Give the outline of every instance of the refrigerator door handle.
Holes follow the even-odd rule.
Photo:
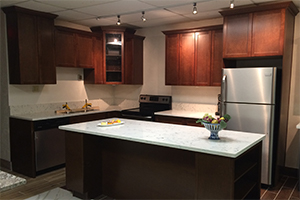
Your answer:
[[[226,109],[225,104],[226,100],[227,86],[227,76],[228,75],[224,74],[222,79],[221,88],[221,116],[224,116],[226,113]]]

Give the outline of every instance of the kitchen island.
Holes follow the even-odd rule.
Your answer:
[[[76,196],[83,198],[93,198],[103,195],[118,199],[241,199],[246,198],[259,199],[260,195],[261,163],[262,141],[265,136],[261,134],[257,134],[223,130],[219,132],[220,140],[209,140],[209,131],[204,128],[125,119],[120,119],[124,124],[110,126],[99,126],[100,120],[69,125],[61,126],[59,128],[66,131],[66,188]]]

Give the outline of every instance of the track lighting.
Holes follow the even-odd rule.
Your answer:
[[[147,19],[144,17],[145,12],[143,10],[142,13],[142,17],[141,18],[143,22],[146,22]]]
[[[197,9],[196,5],[198,4],[194,3],[193,6],[193,13],[194,15],[197,14]]]
[[[119,25],[117,26],[121,25],[120,16],[119,14],[117,17],[118,19],[116,23],[116,25]]]
[[[230,8],[233,9],[235,5],[234,2],[234,0],[231,0],[230,3]]]

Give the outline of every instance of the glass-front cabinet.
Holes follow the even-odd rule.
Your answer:
[[[105,53],[104,60],[105,68],[104,66],[106,77],[106,83],[109,84],[120,84],[124,82],[124,77],[123,70],[124,62],[123,45],[124,37],[123,33],[119,32],[104,32],[104,37]]]

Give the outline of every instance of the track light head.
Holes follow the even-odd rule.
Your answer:
[[[197,9],[196,5],[198,4],[194,3],[193,6],[193,12],[192,12],[194,15],[197,14]]]
[[[142,17],[141,18],[143,22],[146,22],[147,19],[144,17],[145,12],[143,10],[142,13]]]
[[[230,3],[230,8],[233,9],[235,5],[234,2],[234,0],[231,0]]]
[[[121,25],[120,15],[117,16],[118,19],[116,23],[116,25],[119,25],[117,26]]]

